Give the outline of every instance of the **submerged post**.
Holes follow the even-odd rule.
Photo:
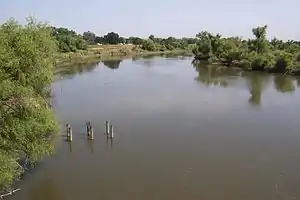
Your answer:
[[[110,139],[113,139],[114,137],[114,132],[113,127],[114,126],[110,125],[110,136],[109,134]]]
[[[110,126],[108,121],[106,121],[106,134],[109,135],[110,134],[109,127],[110,129],[109,125]]]

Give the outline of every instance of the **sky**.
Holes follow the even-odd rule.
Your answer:
[[[300,23],[299,25],[300,14],[299,9],[300,5],[300,1],[296,0],[222,0],[117,0],[110,0],[106,1],[102,0],[0,0],[0,22],[2,23],[12,17],[23,23],[26,17],[30,15],[41,21],[47,21],[55,26],[64,27],[72,29],[79,33],[90,30],[100,36],[112,31],[116,32],[125,37],[132,36],[147,37],[152,34],[158,37],[166,37],[170,36],[181,37],[192,37],[202,30],[206,30],[213,33],[219,33],[225,36],[241,36],[245,38],[252,37],[252,28],[262,25],[268,24],[268,38],[276,37],[285,40],[289,39],[300,40]]]

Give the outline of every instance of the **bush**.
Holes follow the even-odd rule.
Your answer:
[[[288,71],[292,71],[294,67],[293,58],[293,54],[282,51],[281,51],[277,53],[276,60],[275,69],[274,67],[275,72],[279,72],[282,73]]]
[[[53,65],[57,48],[56,42],[51,35],[51,28],[45,24],[37,23],[34,19],[29,18],[26,25],[22,26],[12,19],[8,21],[0,27],[0,161],[0,187],[3,187],[11,183],[22,171],[18,165],[18,160],[24,153],[30,162],[34,162],[46,155],[50,154],[53,146],[50,138],[51,134],[58,128],[52,110],[49,105],[48,99],[50,94],[50,86],[53,76]]]
[[[263,54],[255,54],[251,61],[251,66],[252,70],[256,70],[260,71],[270,69],[274,67],[275,63],[275,58],[273,54],[269,53],[265,53]]]
[[[151,40],[149,38],[147,41],[146,39],[143,43],[141,48],[147,51],[155,51],[156,49],[155,43]]]

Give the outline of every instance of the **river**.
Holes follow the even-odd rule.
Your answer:
[[[54,155],[44,160],[17,185],[22,190],[8,199],[20,200],[141,200],[254,200],[285,200],[300,199],[300,130],[299,125],[300,79],[294,77],[216,68],[204,66],[196,68],[191,64],[192,58],[177,56],[173,57],[155,57],[108,61],[90,64],[86,66],[74,66],[61,68],[53,85],[53,101],[55,112],[63,127],[69,122],[73,129],[73,141],[70,146],[61,136]],[[108,141],[105,135],[105,120],[111,120],[115,130],[115,138]],[[85,125],[90,120],[94,128],[95,141],[86,140]]]

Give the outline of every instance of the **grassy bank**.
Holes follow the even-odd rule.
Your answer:
[[[56,55],[56,65],[61,66],[61,65],[78,64],[91,62],[99,60],[104,60],[114,58],[123,58],[137,56],[151,55],[170,54],[180,54],[191,55],[191,53],[184,49],[179,49],[160,51],[148,51],[142,50],[139,46],[135,45],[92,45],[86,50],[80,50],[76,52],[60,53]]]

